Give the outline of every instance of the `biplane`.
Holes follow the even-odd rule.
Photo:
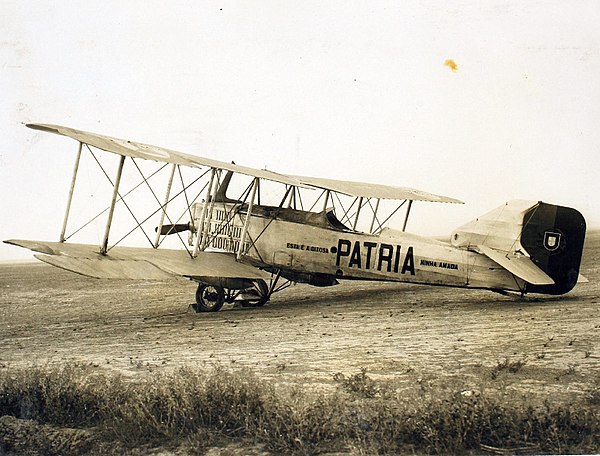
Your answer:
[[[492,290],[503,293],[536,293],[557,295],[569,292],[581,278],[579,272],[586,227],[584,217],[575,209],[537,201],[511,201],[455,230],[447,241],[408,233],[406,228],[413,203],[463,203],[459,200],[409,188],[282,174],[177,152],[163,148],[55,125],[27,124],[29,128],[72,138],[79,142],[61,232],[57,242],[26,240],[9,240],[4,242],[36,251],[38,260],[86,276],[107,279],[148,279],[163,280],[177,276],[198,282],[193,308],[198,312],[218,311],[226,303],[237,303],[245,307],[261,307],[275,293],[294,283],[305,283],[319,287],[334,286],[341,280],[386,281]],[[91,155],[109,183],[111,191],[102,211],[77,229],[68,230],[80,164],[86,155]],[[92,221],[100,222],[104,229],[97,245],[70,242],[71,237]],[[131,197],[140,187],[150,189],[153,206],[144,217],[132,210]],[[111,242],[118,208],[131,214],[134,226],[115,242]],[[111,176],[96,155],[108,153],[117,155],[116,171]],[[123,246],[131,233],[143,231],[147,247]],[[123,175],[127,166],[141,177],[138,183],[125,191]],[[163,173],[162,192],[158,194],[152,180],[158,172]],[[160,167],[151,174],[142,170],[140,161]],[[387,226],[394,217],[401,217],[398,230]],[[166,239],[178,239],[177,248],[165,248]],[[176,218],[172,210],[175,200],[182,202]],[[234,194],[232,180],[243,178]],[[181,170],[187,169],[187,183]]]

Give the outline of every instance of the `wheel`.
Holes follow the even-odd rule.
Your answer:
[[[220,310],[224,303],[225,296],[224,289],[221,287],[204,284],[200,283],[195,294],[196,304],[192,306],[196,312],[216,312]]]
[[[254,288],[249,290],[249,294],[255,294],[256,298],[247,299],[238,301],[242,307],[260,307],[264,305],[270,298],[269,293],[269,288],[264,280],[258,280],[254,282]]]

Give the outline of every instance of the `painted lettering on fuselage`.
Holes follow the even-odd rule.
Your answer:
[[[421,258],[420,263],[421,266],[432,267],[455,270],[459,270],[459,268],[458,264],[454,263],[446,262],[422,259]]]
[[[311,245],[300,244],[287,242],[285,246],[289,249],[300,250],[309,252],[320,253],[328,254],[329,253],[329,249],[327,248]]]
[[[342,267],[347,258],[347,267],[365,270],[374,270],[388,272],[415,275],[415,269],[413,247],[411,246],[403,250],[402,246],[383,243],[379,244],[374,242],[356,240],[355,242],[345,239],[339,239],[337,247],[331,247],[331,252],[336,254],[336,267]]]

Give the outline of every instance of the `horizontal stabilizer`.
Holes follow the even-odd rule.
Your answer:
[[[484,245],[478,245],[477,247],[480,252],[513,274],[529,283],[536,285],[551,285],[556,284],[554,280],[534,264],[529,257],[492,249]]]

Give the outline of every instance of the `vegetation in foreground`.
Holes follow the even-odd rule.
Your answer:
[[[509,404],[480,392],[464,391],[436,391],[413,397],[400,396],[388,383],[371,379],[365,371],[348,377],[336,373],[337,391],[330,393],[307,392],[298,388],[279,389],[246,370],[233,371],[219,366],[208,369],[183,368],[171,373],[156,373],[142,379],[131,379],[82,365],[68,365],[50,369],[4,370],[0,375],[0,452],[43,454],[127,453],[133,454],[159,447],[187,453],[201,453],[205,448],[235,441],[276,453],[313,454],[332,451],[375,454],[380,453],[461,453],[489,448],[529,449],[537,453],[597,453],[600,449],[600,416],[598,410],[598,395],[586,397],[579,403],[534,405],[514,402]]]

